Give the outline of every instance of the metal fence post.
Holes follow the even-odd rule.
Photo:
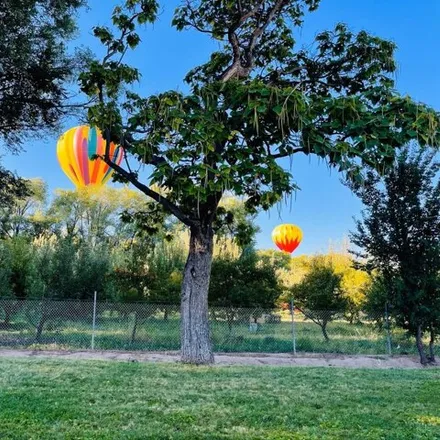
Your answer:
[[[94,294],[93,313],[92,333],[91,344],[91,349],[94,350],[95,346],[95,337],[96,319],[96,313],[97,297],[97,293],[95,290]]]
[[[295,311],[294,300],[292,297],[290,305],[291,313],[291,318],[292,336],[293,350],[293,354],[296,355],[296,335],[295,328],[294,313]]]
[[[385,315],[386,323],[387,343],[387,349],[388,355],[392,356],[392,352],[391,333],[390,324],[388,308],[388,302],[386,302],[385,305]]]

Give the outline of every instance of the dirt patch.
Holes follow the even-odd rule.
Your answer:
[[[385,356],[341,355],[319,354],[302,354],[298,355],[288,354],[235,353],[229,354],[216,354],[215,359],[216,365],[223,366],[234,366],[238,365],[259,366],[335,367],[352,368],[370,368],[389,369],[393,368],[406,369],[414,369],[423,368],[416,357],[404,356],[389,357]],[[168,362],[175,363],[179,362],[179,354],[175,352],[151,352],[85,351],[19,350],[0,349],[0,357],[19,358],[25,357],[52,358],[60,358],[82,360],[108,360],[132,362]]]

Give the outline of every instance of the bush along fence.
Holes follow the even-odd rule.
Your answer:
[[[96,294],[94,301],[13,300],[0,298],[0,347],[81,350],[87,349],[110,350],[174,351],[180,349],[180,307],[176,305],[145,303],[112,303],[96,301]],[[215,352],[303,353],[363,354],[368,355],[416,354],[415,342],[405,334],[403,330],[396,327],[384,308],[374,313],[360,313],[348,316],[334,311],[301,310],[292,303],[285,309],[268,310],[259,308],[210,307],[211,334]]]

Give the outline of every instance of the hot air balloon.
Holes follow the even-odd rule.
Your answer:
[[[303,236],[302,230],[298,226],[290,224],[283,224],[278,226],[273,230],[272,234],[272,238],[277,247],[281,250],[286,252],[291,253],[298,247],[302,240]]]
[[[105,142],[99,129],[87,126],[78,126],[69,130],[60,137],[57,146],[57,154],[60,165],[64,172],[77,187],[82,187],[91,185],[100,186],[105,184],[111,177],[113,171],[101,158],[91,159],[96,155],[104,155],[105,151]],[[119,165],[123,157],[123,149],[111,142],[110,149],[110,156],[113,162]]]

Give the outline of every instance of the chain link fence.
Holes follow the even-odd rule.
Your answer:
[[[73,301],[29,300],[0,300],[0,346],[14,348],[33,348],[67,350],[80,350],[87,349],[112,350],[177,351],[180,347],[180,306],[174,305],[143,303],[118,303]],[[369,355],[398,354],[416,354],[414,341],[406,335],[404,331],[394,326],[384,310],[369,314],[361,313],[348,317],[341,312],[301,310],[291,307],[287,310],[267,310],[259,308],[211,307],[209,311],[212,339],[215,352],[296,353],[364,354]]]

